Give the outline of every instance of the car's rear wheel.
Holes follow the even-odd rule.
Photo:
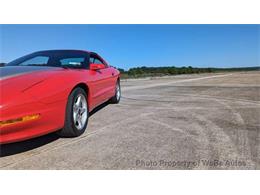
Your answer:
[[[121,96],[121,92],[120,81],[118,80],[115,87],[115,95],[110,99],[110,103],[116,104],[120,102]]]
[[[68,99],[66,110],[65,122],[64,127],[59,133],[61,136],[66,137],[75,137],[80,135],[83,134],[87,126],[89,115],[88,108],[87,95],[85,91],[81,88],[75,88],[71,93]]]

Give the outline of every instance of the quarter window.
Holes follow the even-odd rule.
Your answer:
[[[97,64],[103,64],[99,59],[95,58],[94,63]]]
[[[89,58],[90,63],[94,63],[94,58],[92,57]]]

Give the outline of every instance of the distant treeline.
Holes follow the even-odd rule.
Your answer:
[[[127,71],[121,68],[117,68],[121,73],[121,78],[135,78],[146,77],[161,76],[172,75],[185,74],[204,73],[226,72],[233,71],[249,71],[260,70],[260,66],[252,67],[230,68],[198,68],[190,66],[186,67],[176,67],[172,66],[158,67],[151,67],[141,66],[143,67],[139,67],[131,68]],[[5,63],[0,63],[0,67],[5,65]]]
[[[142,77],[159,76],[185,74],[204,73],[226,72],[231,71],[247,71],[260,70],[260,67],[251,67],[231,68],[197,68],[189,66],[187,67],[173,67],[175,66],[169,67],[148,67],[145,66],[141,67],[131,68],[127,71],[126,72],[124,69],[118,68],[121,73],[122,78],[138,78]]]

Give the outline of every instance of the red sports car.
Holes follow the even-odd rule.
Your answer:
[[[56,131],[62,136],[69,137],[73,137],[81,135],[85,130],[88,124],[89,112],[99,105],[109,100],[112,103],[118,103],[121,97],[120,82],[120,72],[116,69],[108,65],[97,53],[77,50],[50,50],[48,51],[41,51],[30,54],[13,61],[0,68],[0,144],[2,144],[19,141],[39,136]]]

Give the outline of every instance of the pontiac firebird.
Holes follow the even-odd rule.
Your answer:
[[[121,95],[120,84],[120,72],[116,69],[108,65],[105,60],[95,53],[86,51],[76,50],[51,50],[47,51],[41,51],[30,54],[13,61],[0,68],[0,144],[3,144],[20,141],[57,131],[60,136],[67,137],[73,137],[80,136],[85,130],[87,126],[89,117],[89,112],[99,105],[107,101],[114,103],[119,103]]]

